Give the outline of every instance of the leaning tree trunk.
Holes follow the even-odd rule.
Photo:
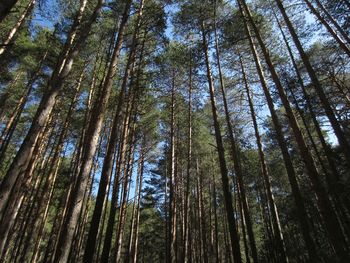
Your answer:
[[[126,91],[128,78],[131,72],[131,66],[133,63],[135,55],[136,41],[136,30],[134,31],[133,44],[126,68],[121,89],[119,93],[118,99],[117,106],[114,117],[110,134],[110,139],[108,143],[107,150],[102,170],[98,193],[96,198],[96,202],[92,218],[93,223],[90,228],[84,254],[84,262],[92,262],[94,250],[96,245],[96,238],[98,230],[102,212],[103,204],[105,198],[107,186],[109,183],[112,171],[113,165],[113,161],[115,153],[117,142],[118,137],[117,133],[120,120],[120,115],[124,100],[124,95]],[[128,18],[132,1],[129,0],[126,5],[124,11],[123,18],[121,23],[120,32],[125,28]]]
[[[55,255],[54,262],[63,262],[67,260],[69,253],[69,248],[73,239],[74,232],[82,206],[81,198],[83,198],[88,181],[89,174],[100,135],[105,113],[111,92],[112,87],[117,68],[117,64],[124,35],[129,14],[129,10],[132,0],[130,0],[125,6],[122,20],[120,25],[117,39],[109,67],[107,75],[101,87],[101,96],[97,100],[92,111],[91,120],[89,124],[84,142],[84,150],[79,171],[77,178],[76,184],[72,192],[70,203],[71,207],[68,209],[66,222],[59,238],[57,255]]]
[[[46,50],[37,67],[33,73],[32,74],[25,87],[25,92],[21,98],[20,99],[12,115],[8,121],[6,125],[6,127],[3,131],[1,136],[0,157],[0,164],[1,164],[5,156],[6,151],[13,134],[16,128],[26,103],[34,87],[34,84],[38,77],[38,76],[42,69],[42,66],[47,56],[48,52],[48,50]]]
[[[346,261],[350,259],[350,257],[347,251],[348,249],[345,242],[342,230],[327,193],[323,186],[313,159],[308,149],[298,124],[278,76],[267,49],[261,37],[258,29],[252,20],[247,6],[245,4],[245,7],[255,32],[266,61],[279,94],[285,109],[299,149],[310,179],[314,191],[317,197],[317,204],[325,224],[328,235],[337,255],[342,261]],[[282,14],[296,46],[313,84],[327,115],[341,146],[349,166],[350,164],[350,146],[345,135],[340,126],[335,116],[328,100],[324,92],[316,74],[311,64],[307,55],[304,50],[291,22],[288,17],[280,0],[276,0],[278,6]]]
[[[281,1],[282,0],[276,0],[277,5],[285,21],[294,42],[302,60],[303,64],[305,65],[306,69],[322,105],[336,135],[338,139],[340,147],[343,152],[349,168],[350,166],[350,145],[348,139],[345,134],[340,125],[334,113],[330,103],[326,95],[315,71],[310,61],[309,57],[306,53],[292,24]],[[277,85],[278,88],[281,85]]]
[[[298,216],[299,221],[306,247],[308,251],[310,258],[317,259],[318,257],[316,251],[315,245],[310,233],[307,212],[305,206],[299,187],[297,180],[296,174],[288,149],[282,130],[282,127],[278,118],[270,92],[268,88],[257,51],[252,39],[252,35],[250,29],[246,20],[245,19],[245,12],[242,7],[240,1],[237,1],[239,5],[241,15],[244,19],[244,25],[247,36],[248,34],[248,39],[251,51],[254,58],[255,63],[257,71],[261,84],[264,93],[266,98],[276,134],[277,139],[279,146],[281,150],[288,177],[291,187],[293,196],[296,204]]]
[[[77,15],[72,26],[63,49],[60,55],[54,71],[48,84],[47,91],[44,95],[40,103],[31,126],[22,144],[4,178],[1,184],[0,191],[0,213],[4,213],[6,207],[14,207],[16,202],[11,196],[12,190],[15,185],[21,183],[24,179],[24,173],[27,168],[33,153],[34,147],[37,141],[38,136],[47,122],[50,114],[54,106],[57,97],[65,79],[72,69],[72,64],[80,49],[87,38],[91,27],[93,23],[96,19],[101,9],[103,0],[99,0],[93,13],[83,28],[81,26],[83,15],[87,2],[87,0],[81,0],[81,4]],[[7,209],[6,213],[12,214],[12,211]],[[0,239],[6,238],[0,235]],[[3,249],[0,246],[0,251]]]

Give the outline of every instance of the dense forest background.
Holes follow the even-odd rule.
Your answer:
[[[342,0],[89,0],[1,0],[0,8],[0,262],[232,262],[275,263],[298,262],[350,263],[350,0]]]

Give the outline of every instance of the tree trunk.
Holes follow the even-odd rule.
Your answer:
[[[48,52],[47,50],[46,50],[38,65],[38,66],[32,75],[27,84],[25,88],[25,92],[19,101],[13,113],[7,123],[6,127],[3,131],[1,136],[0,157],[0,163],[2,163],[3,159],[4,159],[6,151],[13,134],[15,130],[28,98],[32,92],[34,83],[38,77],[39,74],[42,68],[42,66],[47,56]]]
[[[213,118],[217,148],[220,166],[222,184],[225,202],[227,218],[228,223],[232,249],[235,262],[238,263],[242,262],[239,242],[238,235],[235,222],[234,214],[234,210],[232,204],[232,197],[229,184],[228,177],[228,172],[226,163],[223,143],[221,135],[220,127],[217,110],[215,97],[214,86],[212,78],[206,37],[204,25],[203,21],[201,30],[202,36],[202,40],[203,50],[205,57],[206,65],[210,96]]]
[[[285,109],[299,149],[311,182],[317,198],[317,204],[324,221],[326,229],[331,240],[331,242],[338,256],[342,261],[346,261],[350,259],[342,231],[341,227],[332,206],[327,193],[320,180],[318,172],[312,157],[307,147],[304,139],[281,83],[270,57],[267,49],[260,36],[257,27],[253,26],[254,29],[268,65],[273,79]],[[318,95],[336,135],[339,141],[340,146],[344,153],[349,166],[350,164],[350,146],[345,135],[342,130],[336,118],[314,70],[301,44],[292,24],[291,23],[280,0],[275,0],[282,14],[293,39]]]
[[[72,26],[64,47],[60,55],[54,71],[48,84],[47,91],[44,95],[41,101],[31,126],[16,156],[6,174],[1,184],[0,191],[0,213],[3,213],[7,206],[16,201],[10,198],[11,191],[16,183],[20,183],[24,179],[23,175],[28,166],[29,161],[33,153],[34,147],[37,141],[38,136],[40,132],[45,125],[54,106],[56,98],[62,86],[64,80],[71,70],[74,59],[78,54],[80,49],[87,38],[91,27],[100,12],[103,0],[99,0],[97,5],[87,24],[82,28],[80,28],[84,11],[88,0],[81,0],[80,8]],[[81,32],[77,38],[78,31]],[[72,47],[73,43],[75,43],[73,49]],[[1,235],[0,239],[4,239]]]
[[[258,125],[256,118],[256,115],[252,99],[250,93],[249,86],[244,67],[243,62],[240,57],[241,71],[242,69],[242,76],[248,100],[251,116],[253,123],[254,130],[257,144],[262,175],[266,189],[267,197],[269,203],[270,213],[272,218],[274,233],[276,240],[277,245],[278,257],[280,262],[288,262],[288,258],[287,258],[285,245],[277,209],[272,191],[270,178],[267,167],[265,156],[262,145],[261,137],[259,132]]]
[[[93,255],[96,244],[96,238],[99,226],[102,211],[103,203],[105,197],[107,185],[109,184],[111,173],[112,173],[113,163],[117,142],[118,136],[117,134],[121,115],[121,110],[123,106],[124,99],[124,95],[127,87],[127,83],[129,76],[132,72],[132,66],[135,57],[136,41],[138,28],[136,28],[134,32],[133,41],[122,84],[121,89],[119,93],[117,105],[110,135],[110,140],[107,149],[107,153],[104,160],[99,187],[98,193],[96,198],[96,202],[92,218],[93,223],[90,228],[87,242],[85,248],[84,258],[84,262],[92,262]],[[119,31],[124,30],[121,26],[125,27],[129,14],[132,2],[133,1],[129,0],[126,5],[124,11],[123,17]],[[140,17],[140,13],[138,16]]]
[[[190,176],[191,172],[192,152],[192,50],[190,50],[190,62],[189,77],[188,100],[188,137],[187,148],[188,146],[187,153],[187,164],[185,188],[184,203],[184,239],[183,243],[184,249],[184,258],[183,262],[190,262],[190,250],[189,229],[188,224],[189,226],[190,203]]]
[[[130,129],[129,114],[124,117],[123,129],[121,135],[121,142],[119,146],[119,157],[117,162],[116,173],[114,180],[112,197],[111,201],[111,205],[109,215],[102,253],[100,261],[108,263],[110,251],[112,243],[113,232],[115,220],[115,216],[118,208],[118,201],[120,186],[120,182],[121,178],[122,170],[125,165],[126,159],[127,144],[130,133]]]
[[[117,64],[123,40],[123,38],[129,14],[129,10],[132,0],[129,0],[125,7],[122,20],[120,25],[117,39],[109,67],[107,75],[101,87],[101,95],[98,99],[92,111],[91,120],[88,127],[84,144],[85,146],[75,188],[74,188],[70,202],[72,205],[67,214],[67,218],[65,226],[59,238],[59,251],[55,257],[54,262],[66,261],[68,256],[68,251],[71,244],[78,218],[78,216],[82,208],[82,202],[79,201],[83,196],[87,185],[89,173],[100,135],[105,112],[110,95],[117,68]],[[95,246],[95,240],[93,245]]]
[[[287,14],[281,1],[279,0],[275,0],[280,11],[285,21],[294,42],[298,50],[304,65],[305,65],[306,69],[322,105],[336,135],[338,139],[340,147],[342,150],[348,163],[348,167],[350,167],[350,145],[345,134],[342,129],[335,115],[327,97],[319,80],[315,71],[312,66],[308,56],[305,51],[293,26]],[[278,78],[276,74],[275,78]],[[313,173],[310,170],[309,173]],[[277,85],[278,87],[282,85]]]
[[[258,258],[255,239],[253,229],[252,223],[248,206],[245,190],[243,179],[243,175],[240,163],[239,152],[230,118],[230,115],[227,102],[224,81],[221,68],[220,55],[216,27],[215,28],[215,45],[217,61],[218,68],[220,80],[220,84],[221,92],[223,100],[225,116],[228,133],[230,141],[231,151],[231,155],[232,155],[235,174],[237,176],[237,180],[238,186],[240,190],[241,202],[246,224],[250,245],[251,250],[252,254],[253,262],[256,263],[258,262]]]

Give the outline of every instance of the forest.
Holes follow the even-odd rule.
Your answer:
[[[193,262],[262,263],[350,263],[350,0],[0,0],[0,262],[9,263],[41,262],[46,263],[146,262],[189,263]]]

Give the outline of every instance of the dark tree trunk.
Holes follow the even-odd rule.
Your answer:
[[[203,51],[205,56],[207,75],[209,87],[210,96],[213,118],[215,132],[215,136],[218,152],[222,183],[223,191],[224,195],[226,212],[230,235],[231,241],[232,250],[235,262],[238,263],[242,262],[239,242],[238,235],[235,222],[234,214],[234,210],[232,204],[232,197],[228,177],[228,172],[225,157],[225,152],[221,135],[220,126],[218,118],[217,108],[216,104],[214,86],[211,71],[209,59],[208,49],[205,30],[203,21],[201,31],[202,35],[202,39]]]

